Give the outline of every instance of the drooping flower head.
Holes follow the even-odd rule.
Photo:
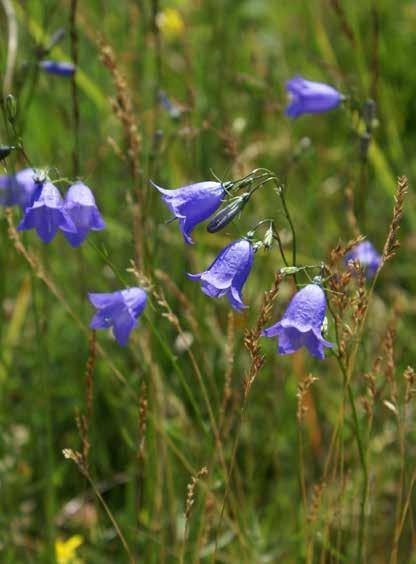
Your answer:
[[[76,69],[75,65],[69,62],[64,62],[49,60],[44,60],[39,62],[40,68],[49,74],[52,74],[62,76],[72,76]]]
[[[142,288],[136,287],[120,290],[110,293],[89,293],[88,297],[91,303],[97,310],[90,323],[90,329],[105,329],[112,327],[113,333],[116,339],[121,346],[125,346],[132,330],[136,327],[138,322],[137,318],[142,314],[146,304],[147,298],[146,292]]]
[[[323,83],[306,80],[299,76],[297,76],[286,82],[286,87],[291,99],[289,105],[286,109],[285,113],[287,117],[295,118],[304,113],[317,113],[329,111],[337,107],[345,97],[334,88]]]
[[[63,231],[64,236],[73,247],[79,246],[86,238],[90,230],[101,230],[105,228],[105,224],[99,211],[96,205],[95,199],[91,191],[86,185],[81,182],[77,182],[69,188],[65,197],[64,208],[74,224],[76,228],[76,232]]]
[[[65,210],[63,201],[59,191],[51,182],[48,181],[38,187],[33,203],[25,209],[25,214],[18,227],[18,231],[36,229],[38,235],[45,243],[49,243],[54,237],[58,229],[75,233],[77,229],[68,214]]]
[[[370,241],[363,241],[357,245],[349,252],[345,255],[345,262],[348,266],[349,262],[358,260],[361,266],[366,273],[367,278],[370,279],[374,277],[381,263],[382,258]]]
[[[284,355],[294,353],[303,346],[307,348],[310,354],[320,359],[324,359],[324,347],[332,348],[334,344],[326,340],[322,336],[322,327],[324,322],[326,311],[326,300],[324,290],[317,284],[313,283],[306,286],[295,294],[288,306],[281,320],[274,325],[264,330],[261,335],[268,337],[278,337],[278,353]]]
[[[210,217],[220,206],[225,195],[225,191],[223,186],[220,182],[207,181],[193,184],[172,190],[163,189],[152,182],[153,186],[162,194],[162,198],[169,209],[179,221],[180,228],[186,243],[192,244],[191,233],[195,226]]]
[[[37,187],[40,184],[36,182],[36,174],[34,170],[30,168],[26,168],[12,175],[8,175],[0,176],[0,205],[7,207],[11,207],[17,205],[21,207],[23,211],[31,204]]]
[[[218,298],[226,295],[231,305],[235,310],[240,311],[248,306],[243,303],[242,296],[242,289],[249,275],[254,259],[254,251],[252,243],[245,239],[239,239],[226,246],[219,254],[207,270],[198,274],[188,274],[189,278],[201,281],[201,289],[207,295],[214,298]]]

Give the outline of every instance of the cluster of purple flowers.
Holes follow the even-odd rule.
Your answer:
[[[289,304],[281,320],[271,327],[263,331],[262,335],[268,337],[278,337],[278,350],[280,354],[290,354],[305,346],[312,355],[320,359],[324,359],[324,347],[332,348],[334,344],[326,340],[322,335],[326,312],[326,297],[318,279],[297,292]],[[250,273],[254,259],[255,248],[249,236],[232,242],[224,248],[206,270],[197,274],[187,274],[190,279],[199,281],[203,292],[210,297],[215,298],[226,296],[230,304],[235,310],[240,311],[247,307],[242,298],[243,287]],[[224,185],[218,182],[200,182],[169,191],[154,184],[168,208],[179,222],[179,226],[186,243],[193,244],[191,234],[195,226],[209,218],[220,207],[226,195]],[[325,84],[306,80],[298,76],[286,82],[286,87],[291,99],[285,115],[295,118],[305,113],[316,113],[328,111],[338,107],[345,97],[334,88]],[[357,259],[366,270],[368,278],[374,276],[379,266],[381,258],[369,241],[356,246],[346,257],[346,262]]]
[[[218,298],[226,295],[231,305],[235,310],[240,311],[246,307],[242,299],[242,289],[249,275],[254,259],[254,249],[252,243],[248,239],[242,238],[231,243],[221,251],[206,271],[196,274],[188,274],[189,279],[201,281],[201,290],[208,296]],[[166,190],[154,184],[156,188],[161,194],[163,200],[179,222],[180,229],[187,244],[193,244],[191,234],[195,226],[209,218],[220,206],[225,198],[226,192],[223,184],[216,182],[200,182],[172,190]]]
[[[19,231],[35,229],[40,239],[45,243],[51,242],[59,229],[72,247],[79,247],[85,240],[91,230],[97,231],[105,229],[105,225],[91,189],[81,182],[76,182],[69,187],[64,199],[55,185],[48,180],[40,178],[33,169],[27,168],[14,174],[0,177],[0,204],[6,207],[19,206],[24,214],[18,226]],[[130,288],[112,293],[89,293],[89,300],[97,310],[90,324],[91,329],[112,327],[115,338],[122,347],[126,344],[130,333],[137,324],[137,319],[143,311],[147,300],[146,292],[140,288]]]
[[[86,238],[90,230],[101,230],[105,228],[105,224],[98,209],[92,191],[81,181],[71,185],[63,199],[57,187],[49,180],[40,178],[33,169],[28,168],[20,171],[15,174],[0,177],[0,204],[7,207],[16,206],[20,207],[24,215],[18,226],[19,231],[35,229],[40,239],[45,243],[50,243],[60,229],[71,246],[78,247]]]
[[[18,227],[19,231],[35,229],[43,243],[50,243],[59,229],[71,246],[78,247],[84,242],[90,230],[102,230],[106,226],[98,209],[92,192],[86,185],[79,181],[71,185],[63,199],[57,187],[48,180],[39,178],[33,169],[27,168],[13,175],[0,176],[0,206],[20,206],[24,215]],[[261,333],[267,337],[278,337],[278,350],[280,354],[290,354],[305,346],[312,355],[320,359],[324,359],[324,347],[334,347],[322,335],[326,312],[326,297],[318,279],[296,293],[289,304],[281,320]],[[240,312],[247,307],[243,301],[242,292],[253,265],[256,247],[248,234],[226,245],[206,270],[197,274],[188,274],[189,279],[200,281],[202,292],[213,298],[226,296],[233,309]],[[219,209],[227,194],[226,185],[219,182],[208,181],[190,184],[170,191],[154,184],[171,213],[178,221],[185,243],[194,244],[191,236],[195,227],[212,216]],[[88,293],[89,300],[97,310],[90,323],[91,329],[112,328],[115,338],[121,346],[125,345],[146,305],[147,295],[144,289],[135,287],[108,293]],[[305,113],[316,113],[328,111],[338,107],[345,97],[334,88],[326,84],[307,80],[297,76],[285,84],[291,100],[285,112],[288,117],[295,118]],[[382,258],[370,243],[366,241],[356,246],[346,257],[346,262],[358,260],[366,270],[367,277],[375,276]],[[48,73],[64,76],[72,76],[76,69],[71,63],[44,60],[39,63],[40,68]],[[251,195],[246,193],[223,210],[232,219],[248,200]],[[212,233],[223,220],[223,216],[207,228]]]
[[[291,354],[304,345],[314,357],[324,359],[324,347],[334,346],[322,337],[322,329],[326,312],[326,300],[324,290],[317,284],[309,284],[295,295],[280,322],[262,332],[264,336],[270,337],[279,336],[279,354]],[[196,274],[188,274],[189,279],[200,281],[202,291],[211,298],[218,298],[225,295],[233,308],[237,311],[242,311],[246,307],[242,298],[242,289],[250,273],[254,259],[254,246],[248,238],[241,238],[224,247],[206,271]],[[190,233],[197,224],[205,220],[219,208],[225,195],[224,189],[220,183],[210,182],[200,182],[169,191],[156,186],[169,209],[179,220],[179,225],[186,243],[192,243]]]

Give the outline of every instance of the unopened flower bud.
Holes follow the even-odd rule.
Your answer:
[[[244,207],[248,201],[250,197],[250,193],[247,192],[235,198],[227,205],[223,209],[218,212],[210,222],[207,227],[207,232],[214,233],[222,229],[229,224]]]
[[[364,102],[362,109],[362,117],[368,129],[372,129],[377,119],[377,108],[376,103],[373,99],[369,99]]]
[[[47,52],[49,51],[64,39],[65,35],[65,31],[62,27],[53,33],[53,34],[45,50]]]
[[[14,148],[13,146],[1,145],[0,146],[0,161],[4,160],[10,154]]]
[[[321,334],[322,332],[323,337],[326,337],[328,333],[328,319],[326,315],[323,321],[321,329]]]
[[[297,273],[301,270],[297,267],[294,266],[290,267],[284,267],[279,270],[281,271],[279,271],[282,276],[292,275]]]
[[[10,123],[14,123],[15,120],[17,115],[17,102],[15,98],[12,94],[8,94],[6,98],[6,107],[7,117]]]
[[[272,246],[273,240],[273,228],[272,223],[267,230],[264,237],[263,242],[265,248],[268,249]]]

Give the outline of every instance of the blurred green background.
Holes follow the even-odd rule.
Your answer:
[[[395,350],[397,386],[404,388],[403,370],[415,360],[415,201],[412,188],[416,172],[416,76],[411,67],[416,49],[416,3],[412,1],[277,0],[113,1],[85,0],[77,5],[79,135],[80,177],[92,188],[108,229],[89,235],[94,244],[72,250],[61,235],[45,247],[32,231],[23,235],[24,244],[41,260],[48,277],[68,307],[39,279],[10,241],[4,212],[0,210],[0,403],[0,553],[2,562],[114,563],[130,561],[113,524],[86,477],[62,453],[63,448],[82,449],[75,416],[86,412],[85,377],[89,338],[68,310],[87,327],[93,310],[86,299],[86,291],[109,292],[121,285],[102,255],[134,286],[138,282],[129,270],[134,254],[132,202],[138,189],[143,195],[145,271],[165,297],[183,332],[165,316],[168,307],[152,298],[147,315],[124,350],[103,330],[96,334],[105,356],[97,352],[89,428],[91,480],[108,506],[137,562],[355,562],[360,483],[358,456],[348,412],[341,442],[327,478],[322,480],[333,431],[343,399],[342,378],[333,359],[318,362],[303,352],[285,358],[276,356],[275,341],[262,342],[267,362],[253,385],[240,428],[241,385],[250,362],[243,345],[244,329],[256,323],[264,291],[270,289],[275,271],[283,265],[277,250],[259,252],[243,295],[250,308],[243,315],[230,315],[228,303],[209,299],[184,273],[204,270],[224,245],[247,232],[259,219],[274,216],[284,242],[291,240],[278,199],[269,187],[259,191],[238,219],[217,235],[208,234],[202,225],[194,231],[195,246],[185,246],[176,224],[166,224],[169,214],[148,179],[170,189],[201,180],[240,178],[256,167],[267,167],[287,182],[287,199],[297,231],[299,262],[315,264],[327,259],[331,248],[354,237],[347,215],[346,189],[352,189],[360,231],[381,251],[388,231],[398,174],[409,176],[410,189],[400,235],[402,246],[395,260],[387,265],[378,281],[353,385],[363,429],[368,425],[362,401],[368,385],[365,379],[392,315],[397,320]],[[60,27],[68,33],[46,58],[71,61],[70,0],[12,1],[19,34],[12,93],[18,101],[20,133],[28,156],[35,167],[49,167],[52,179],[75,179],[72,157],[75,137],[70,79],[35,72],[39,50]],[[399,484],[403,477],[409,506],[399,546],[398,562],[411,562],[416,537],[410,488],[415,462],[414,411],[411,404],[406,415],[406,454],[401,453],[395,416],[384,406],[380,394],[367,444],[370,486],[364,562],[389,562],[397,514]],[[325,114],[303,116],[294,121],[285,117],[285,81],[296,74],[333,85],[357,103]],[[119,71],[126,80],[140,137],[140,178],[132,180],[123,128],[110,106],[116,90],[110,73],[100,59],[99,36],[112,46]],[[378,107],[363,183],[360,156],[361,123],[357,109],[370,97]],[[310,373],[317,377],[300,449],[296,399],[297,383]],[[210,472],[195,487],[195,502],[186,526],[184,514],[188,483],[204,465]],[[9,22],[0,8],[0,78],[5,76]],[[273,322],[279,318],[294,288],[285,281],[275,305]],[[308,506],[303,505],[299,486],[300,450],[304,459]],[[240,438],[222,519],[221,511],[236,435]],[[218,452],[208,404],[221,431],[222,448]],[[2,173],[25,166],[20,154],[15,153]],[[11,143],[10,128],[0,123],[0,143]],[[231,392],[224,411],[224,381],[231,380]],[[160,101],[162,91],[175,109],[168,111]],[[195,397],[198,414],[184,389],[184,381]],[[198,368],[207,389],[206,396],[198,378]]]

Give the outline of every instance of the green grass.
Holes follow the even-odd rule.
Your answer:
[[[21,234],[25,246],[42,261],[46,277],[39,277],[9,239],[5,212],[0,209],[0,553],[2,562],[54,562],[57,543],[81,535],[77,562],[108,563],[129,561],[113,522],[93,490],[100,492],[135,561],[148,564],[179,562],[278,563],[359,562],[358,550],[364,563],[412,562],[415,541],[413,483],[415,468],[414,400],[405,407],[403,370],[415,360],[415,195],[416,79],[411,62],[416,48],[416,9],[412,1],[333,1],[222,0],[161,2],[159,9],[177,8],[186,26],[175,36],[160,32],[160,54],[152,27],[153,0],[109,2],[79,1],[77,24],[79,56],[80,176],[93,190],[108,229],[92,234],[80,250],[70,248],[61,234],[45,247],[32,231]],[[262,187],[237,220],[213,236],[201,225],[194,232],[195,246],[185,246],[176,223],[166,224],[169,214],[148,179],[172,188],[200,180],[240,178],[257,167],[268,167],[287,183],[287,201],[297,233],[299,264],[327,262],[332,247],[355,236],[347,219],[346,188],[353,190],[360,229],[381,251],[389,229],[398,175],[408,175],[410,187],[400,231],[401,249],[380,273],[350,383],[369,475],[364,530],[360,521],[363,479],[353,415],[341,372],[333,356],[320,363],[303,351],[287,357],[277,356],[275,340],[260,339],[266,362],[251,387],[242,417],[244,379],[251,362],[243,343],[244,330],[255,326],[265,292],[272,286],[275,271],[283,265],[277,248],[259,252],[243,294],[250,309],[230,319],[228,302],[210,300],[184,273],[204,270],[222,247],[266,217],[273,217],[284,241],[290,241],[287,221],[272,187]],[[69,0],[16,3],[19,39],[13,91],[20,111],[18,124],[26,153],[34,165],[50,167],[52,178],[74,179],[72,160],[74,137],[70,80],[40,73],[32,90],[27,63],[33,63],[36,44],[62,26],[68,31]],[[106,292],[138,283],[131,269],[134,254],[133,215],[134,188],[143,192],[145,272],[179,321],[180,329],[165,316],[168,307],[152,296],[144,318],[124,350],[104,331],[97,331],[97,358],[93,373],[93,400],[89,428],[89,479],[61,454],[63,449],[83,450],[75,416],[86,413],[85,377],[91,309],[86,291]],[[366,183],[361,182],[357,117],[344,108],[291,121],[283,115],[286,102],[284,82],[295,74],[332,84],[361,103],[368,98],[376,99],[378,120],[369,153]],[[141,140],[139,181],[132,181],[123,130],[108,101],[115,93],[110,74],[100,60],[96,39],[101,32],[111,45],[131,93]],[[308,416],[297,425],[297,385],[310,373],[320,379],[313,384]],[[378,354],[384,359],[374,372],[378,391],[371,419],[364,409],[369,373]],[[276,322],[295,288],[289,279],[283,282],[270,319]],[[0,6],[0,79],[4,77],[7,49],[7,21]],[[194,504],[185,525],[187,484],[206,465],[209,474],[196,483]],[[154,100],[160,88],[184,111],[175,120]],[[386,330],[394,320],[394,370],[389,372]],[[47,57],[70,60],[70,34]],[[0,144],[15,143],[10,125],[0,121]],[[25,165],[18,151],[5,164],[4,174]],[[287,173],[289,164],[305,136],[311,143]],[[222,414],[225,375],[231,379],[231,395]],[[394,532],[404,517],[396,558],[393,551]],[[183,352],[177,343],[191,334],[192,346]],[[398,418],[389,407],[396,386]],[[334,323],[330,318],[329,338],[335,340]],[[302,474],[307,498],[302,500]],[[15,225],[21,212],[13,211]]]

